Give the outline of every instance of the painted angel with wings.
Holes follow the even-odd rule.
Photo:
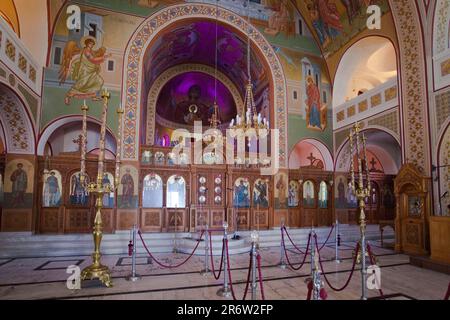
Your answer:
[[[86,36],[81,39],[80,44],[84,48],[80,49],[75,41],[69,41],[64,49],[63,58],[63,62],[59,71],[59,75],[60,85],[64,83],[69,75],[75,82],[65,97],[65,104],[69,106],[71,98],[83,99],[90,98],[95,101],[100,99],[98,95],[102,88],[104,81],[100,74],[101,68],[101,64],[112,54],[106,54],[106,50],[104,46],[96,50],[94,48],[97,42],[95,38],[91,36]]]

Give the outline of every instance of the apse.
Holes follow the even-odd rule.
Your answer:
[[[173,78],[164,86],[159,95],[156,108],[157,115],[167,120],[166,125],[170,127],[172,122],[176,129],[180,125],[192,125],[194,120],[201,121],[203,125],[208,126],[213,111],[212,107],[215,99],[215,80],[213,76],[204,73],[196,72],[187,72]],[[228,88],[221,82],[217,82],[217,102],[219,106],[219,118],[221,123],[229,123],[236,114],[236,104]],[[193,108],[197,108],[196,114],[191,116],[194,112]]]

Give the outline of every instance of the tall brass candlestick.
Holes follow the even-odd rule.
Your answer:
[[[364,185],[362,167],[361,151],[365,160],[366,156],[366,152],[365,137],[362,138],[362,150],[360,150],[360,146],[359,142],[360,136],[360,131],[361,127],[357,121],[350,133],[351,159],[351,172],[352,182],[351,187],[358,200],[360,231],[360,250],[355,253],[357,261],[361,261],[361,289],[362,291],[361,300],[367,300],[366,291],[366,278],[367,274],[366,265],[366,246],[365,233],[366,229],[365,212],[365,199],[370,193],[370,186],[366,187]],[[353,140],[352,136],[355,136],[356,144],[356,148],[355,152],[358,163],[358,184],[355,186],[354,179],[353,152],[352,143],[353,145]]]
[[[102,181],[103,179],[104,167],[105,145],[106,123],[107,119],[108,103],[110,96],[106,89],[102,93],[103,105],[102,122],[100,136],[100,151],[98,161],[98,173],[96,182],[91,182],[87,187],[89,194],[96,194],[96,213],[94,221],[93,235],[94,241],[94,251],[92,255],[93,263],[82,271],[81,276],[81,280],[92,279],[98,279],[108,287],[112,286],[111,276],[109,268],[101,264],[100,259],[101,259],[100,246],[102,238],[102,219],[101,214],[103,194],[113,191],[110,185],[103,185]]]
[[[81,165],[80,169],[81,173],[80,178],[80,182],[84,185],[86,174],[86,151],[87,129],[87,112],[89,108],[86,104],[85,100],[82,105],[81,108],[83,114],[82,119],[82,123],[81,144]]]

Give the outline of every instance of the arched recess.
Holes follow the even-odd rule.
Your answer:
[[[340,60],[335,76],[333,89],[333,107],[336,107],[366,91],[370,90],[383,83],[393,78],[397,78],[397,55],[393,43],[387,38],[379,36],[370,36],[362,39],[353,44],[345,53]]]
[[[35,154],[35,135],[32,121],[23,102],[16,93],[4,84],[0,83],[0,121],[2,125],[5,142],[8,153],[25,154]]]
[[[374,160],[380,162],[380,166],[383,170],[385,174],[389,174],[396,175],[400,169],[401,165],[401,148],[399,142],[390,134],[383,130],[369,128],[362,131],[367,139],[366,143],[368,154],[373,154]],[[349,172],[351,160],[350,154],[349,141],[347,138],[339,150],[336,158],[335,171],[340,172]],[[368,158],[369,166],[372,159]]]
[[[41,156],[45,154],[46,146],[55,139],[58,139],[57,135],[61,136],[63,145],[59,147],[56,147],[50,143],[53,155],[56,155],[61,152],[69,152],[77,150],[75,144],[67,149],[67,145],[64,143],[64,139],[76,139],[78,134],[81,133],[82,119],[82,115],[76,115],[59,118],[55,120],[47,125],[41,133],[37,147],[36,153]],[[87,126],[88,124],[87,150],[88,152],[93,151],[98,148],[98,138],[94,136],[100,133],[100,121],[95,118],[88,117]],[[116,138],[110,129],[111,128],[107,128],[106,141],[106,148],[111,154],[111,156],[115,154],[116,150]],[[67,135],[62,131],[67,130]]]
[[[333,171],[334,165],[333,159],[330,151],[324,144],[319,141],[315,139],[308,138],[300,141],[296,144],[295,144],[290,153],[289,158],[289,169],[297,169],[300,167],[310,166],[312,161],[320,160],[324,166],[324,170],[329,171]],[[313,160],[314,157],[317,160]]]
[[[450,73],[448,72],[449,66],[448,60],[450,56],[450,2],[447,0],[436,0],[434,8],[432,29],[431,31],[433,35],[432,42],[433,71],[434,85],[434,90],[438,90],[447,86],[450,85]]]
[[[141,90],[143,82],[142,66],[145,53],[150,44],[158,35],[159,31],[163,30],[170,25],[186,19],[210,19],[216,17],[216,6],[197,3],[175,5],[162,9],[146,19],[135,32],[129,42],[125,54],[122,104],[125,108],[125,115],[123,131],[123,138],[124,144],[122,158],[128,160],[134,160],[138,159],[139,142],[138,135],[140,131],[139,108],[142,99]],[[242,34],[242,30],[249,30],[252,45],[257,49],[259,55],[270,70],[271,103],[275,121],[271,121],[273,127],[279,130],[279,160],[281,166],[286,166],[287,138],[286,134],[287,116],[286,82],[281,64],[272,46],[254,26],[248,24],[246,20],[238,15],[218,6],[217,21],[230,27],[236,32]]]
[[[439,182],[438,187],[438,209],[436,213],[438,215],[443,215],[450,216],[450,122],[445,132],[442,136],[439,143],[438,158],[438,163],[439,169],[437,177]]]
[[[198,64],[181,64],[168,69],[156,78],[148,94],[147,103],[147,117],[146,121],[147,125],[146,132],[146,144],[152,145],[154,141],[155,125],[155,119],[157,118],[156,111],[157,100],[163,87],[172,79],[177,76],[187,72],[197,72],[204,73],[208,75],[214,75],[215,69],[209,66]],[[239,114],[242,114],[243,106],[243,100],[236,85],[223,73],[217,70],[217,80],[226,86],[232,95],[236,104]],[[177,124],[180,129],[182,125]]]

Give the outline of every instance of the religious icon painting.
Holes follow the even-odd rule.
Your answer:
[[[177,175],[173,175],[168,179],[167,184],[167,192],[166,196],[167,202],[167,208],[185,208],[186,204],[186,183],[183,177]]]
[[[261,179],[257,179],[254,184],[253,193],[253,203],[254,207],[266,208],[269,206],[268,195],[268,182],[265,180]]]
[[[275,176],[275,187],[274,191],[275,199],[275,208],[278,209],[286,209],[288,205],[288,177],[286,173],[280,172]]]
[[[250,188],[249,183],[247,178],[239,178],[235,180],[234,189],[234,206],[238,208],[246,208],[250,207]]]
[[[345,209],[347,206],[347,202],[346,197],[348,185],[347,184],[347,180],[346,176],[342,175],[336,177],[335,182],[336,180],[335,187],[335,204],[336,208],[341,209]]]
[[[323,209],[328,208],[328,186],[326,182],[324,181],[322,181],[319,185],[318,201],[319,207]]]
[[[142,164],[150,164],[152,160],[152,155],[151,151],[147,150],[142,152],[142,156],[141,160]]]
[[[34,169],[33,165],[28,160],[22,159],[16,159],[11,161],[6,165],[5,172],[4,199],[4,208],[31,208],[33,204]]]
[[[299,184],[297,181],[293,180],[291,180],[289,184],[288,201],[288,206],[291,207],[297,207],[299,203]]]
[[[169,165],[173,165],[177,164],[177,160],[175,154],[171,152],[167,154],[167,164]]]
[[[158,152],[155,153],[155,165],[164,165],[165,161],[165,156],[163,152],[158,151]]]
[[[114,206],[114,178],[112,174],[108,172],[106,174],[105,172],[102,181],[103,186],[109,188],[110,192],[105,192],[103,195],[103,199],[102,203],[103,207],[108,208],[113,208]]]
[[[44,207],[58,207],[61,205],[62,187],[62,180],[60,172],[56,170],[51,170],[44,173],[43,178],[43,183],[42,206]]]
[[[303,183],[303,206],[309,208],[311,208],[315,206],[315,198],[314,183],[310,180],[308,180]]]
[[[89,206],[89,194],[87,191],[86,186],[89,182],[89,178],[86,173],[84,183],[81,174],[81,170],[72,174],[70,178],[70,204],[78,206]]]
[[[127,209],[136,208],[138,204],[138,172],[136,168],[132,166],[128,165],[123,165],[120,170],[120,183],[118,187],[118,207],[121,209]]]

